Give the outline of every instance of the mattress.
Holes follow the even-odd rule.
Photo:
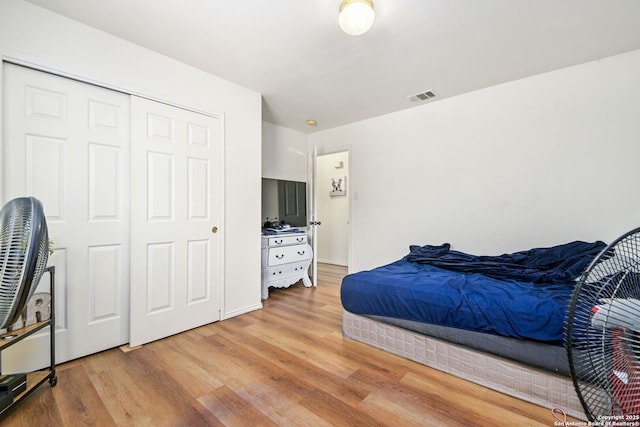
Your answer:
[[[567,354],[564,347],[546,344],[528,340],[523,340],[507,337],[424,323],[377,316],[362,316],[378,322],[390,325],[460,345],[470,349],[477,350],[521,363],[528,366],[565,376],[570,376]]]

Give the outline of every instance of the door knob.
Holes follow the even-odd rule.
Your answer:
[[[214,226],[215,227],[212,227],[211,231],[213,232],[211,233],[215,233],[214,234],[218,232],[218,227]]]

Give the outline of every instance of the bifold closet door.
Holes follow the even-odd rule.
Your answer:
[[[130,346],[136,346],[215,321],[220,319],[221,256],[222,252],[221,196],[222,134],[220,119],[145,99],[131,96],[131,162],[132,166],[131,187],[132,194],[131,211],[131,287]]]
[[[5,63],[3,67],[3,183],[5,200],[30,195],[42,200],[54,249],[48,264],[56,266],[56,343],[57,363],[128,343],[129,292],[129,95],[23,67]],[[49,347],[48,332],[42,332],[2,354],[2,371],[26,371],[47,366],[49,362]],[[48,291],[48,282],[39,286]]]

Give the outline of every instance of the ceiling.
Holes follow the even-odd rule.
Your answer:
[[[640,49],[640,0],[375,0],[376,22],[368,33],[356,37],[343,34],[337,23],[339,0],[27,0],[35,4],[188,64],[263,94],[263,120],[306,133],[322,130],[443,99],[497,84],[633,50]],[[431,89],[437,96],[428,101],[411,102],[408,96]],[[317,119],[318,126],[310,127],[305,124],[307,119]]]

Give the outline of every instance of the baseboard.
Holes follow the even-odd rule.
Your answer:
[[[348,263],[347,263],[340,261],[323,259],[317,258],[317,262],[319,263],[335,265],[341,266],[348,267]]]

